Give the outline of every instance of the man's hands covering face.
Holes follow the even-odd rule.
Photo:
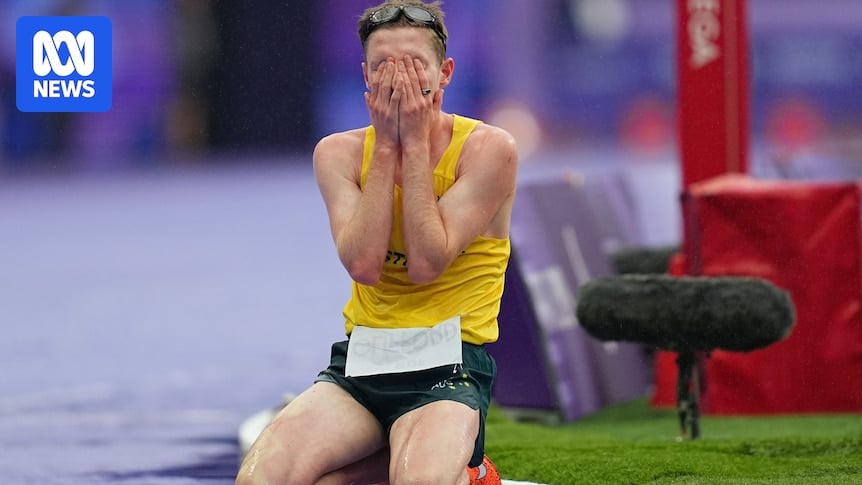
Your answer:
[[[431,86],[425,67],[420,61],[409,56],[398,59],[390,58],[380,63],[370,78],[371,92],[365,94],[368,110],[379,140],[400,145],[406,141],[428,142],[435,112],[441,108],[443,91]],[[429,94],[422,93],[431,90]]]

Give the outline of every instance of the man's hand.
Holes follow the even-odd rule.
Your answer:
[[[398,71],[395,59],[390,57],[385,61],[380,63],[374,73],[370,77],[370,92],[365,92],[365,98],[371,122],[375,129],[378,144],[395,147],[400,146],[399,133],[399,105],[403,95],[403,81]]]
[[[431,85],[424,67],[420,61],[406,55],[397,61],[398,74],[403,83],[403,92],[398,109],[399,115],[399,138],[404,145],[418,144],[430,147],[430,134],[435,117],[442,104],[442,91]],[[423,90],[431,90],[429,94],[423,94]]]

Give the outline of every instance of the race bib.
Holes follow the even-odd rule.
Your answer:
[[[415,371],[462,363],[462,346],[460,326],[460,317],[456,316],[432,327],[421,328],[386,329],[355,326],[350,336],[347,353],[345,375],[354,377]]]

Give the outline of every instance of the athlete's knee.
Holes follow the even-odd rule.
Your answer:
[[[267,458],[260,453],[251,454],[243,460],[235,481],[236,485],[306,485],[314,483],[318,480],[320,474],[306,468],[295,466],[282,460],[276,459],[271,456]]]
[[[246,456],[242,462],[236,477],[235,485],[266,485],[274,483],[274,478],[265,473],[266,461],[261,459],[260,450],[252,449]]]
[[[259,474],[253,467],[251,467],[244,461],[239,470],[236,477],[235,485],[261,485],[267,483],[266,479]]]
[[[307,485],[316,483],[318,480],[318,474],[313,474],[303,473],[296,470],[279,470],[275,472],[268,473],[262,469],[251,470],[241,469],[235,481],[236,485]]]
[[[390,473],[390,483],[393,485],[430,485],[447,484],[451,483],[456,484],[465,484],[469,483],[469,477],[467,474],[466,469],[454,472],[446,467],[436,466],[408,466]]]

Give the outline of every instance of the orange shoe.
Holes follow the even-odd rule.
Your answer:
[[[485,455],[482,463],[477,467],[467,469],[469,476],[471,485],[501,485],[501,478],[493,462]]]

